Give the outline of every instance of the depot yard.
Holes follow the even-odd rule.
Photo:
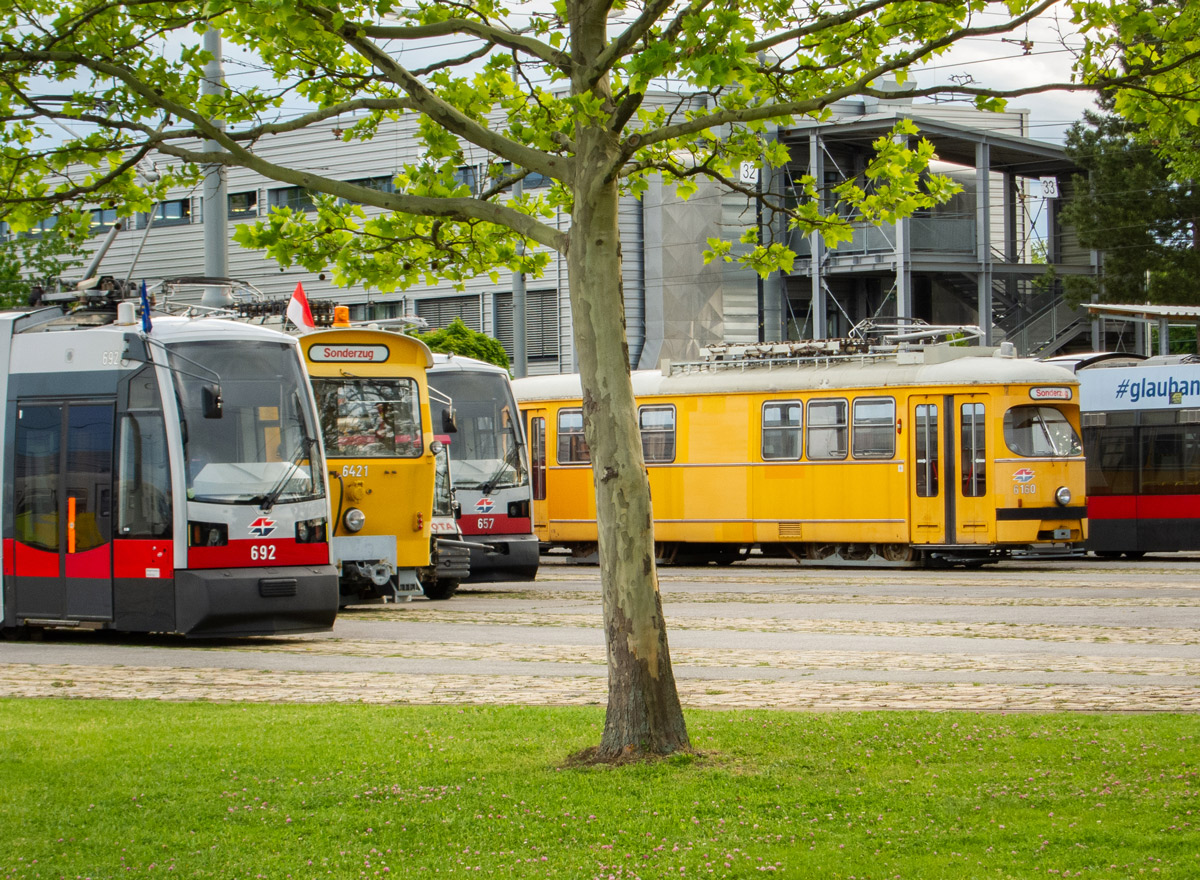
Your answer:
[[[1008,563],[981,571],[850,571],[787,566],[662,569],[662,587],[675,667],[695,752],[652,764],[600,768],[573,765],[570,756],[599,742],[605,679],[596,571],[549,563],[534,584],[471,585],[450,601],[348,609],[329,635],[217,643],[50,633],[44,641],[0,644],[0,877],[109,877],[167,872],[200,877],[491,875],[521,877],[862,877],[1200,876],[1197,818],[1200,663],[1200,558],[1180,556],[1130,562]]]

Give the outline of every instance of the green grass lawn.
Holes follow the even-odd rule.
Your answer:
[[[554,878],[836,877],[845,878],[1200,876],[1200,718],[1191,716],[1003,715],[903,713],[688,712],[689,731],[701,757],[681,757],[648,765],[562,769],[569,754],[598,743],[603,712],[585,709],[173,704],[152,702],[0,700],[0,878],[161,876],[237,878],[435,876]]]

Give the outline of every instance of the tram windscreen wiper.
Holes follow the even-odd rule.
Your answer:
[[[301,440],[299,446],[290,458],[284,470],[279,479],[268,493],[255,499],[264,513],[270,511],[281,495],[286,487],[293,477],[299,462],[303,457],[308,456],[312,441],[310,437],[304,436]]]
[[[501,480],[507,470],[511,467],[519,473],[520,456],[519,455],[518,447],[514,444],[509,449],[496,472],[480,487],[484,495],[488,495],[494,490]]]

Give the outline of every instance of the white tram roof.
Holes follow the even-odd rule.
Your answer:
[[[634,394],[639,397],[750,392],[780,392],[918,386],[1024,384],[1078,385],[1078,378],[1068,369],[1033,359],[989,356],[992,350],[966,349],[960,354],[942,355],[924,360],[921,352],[902,352],[886,356],[880,355],[847,356],[785,362],[749,361],[688,365],[678,364],[666,371],[634,371],[632,377]],[[578,399],[582,394],[579,374],[519,378],[512,383],[518,400]]]
[[[98,313],[61,315],[57,309],[38,312],[20,312],[0,313],[0,355],[10,373],[72,372],[89,370],[104,362],[105,355],[121,351],[127,334],[142,335],[141,323],[117,323]],[[295,338],[272,329],[229,320],[158,315],[153,317],[149,339],[160,345],[221,340],[251,345],[266,343],[297,345]],[[121,368],[136,365],[137,361],[123,362]],[[64,361],[60,356],[64,353],[69,354]]]
[[[504,368],[494,364],[462,355],[433,352],[433,365],[428,372],[486,372],[503,373],[506,377],[510,373]]]

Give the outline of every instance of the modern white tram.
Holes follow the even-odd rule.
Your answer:
[[[457,428],[451,449],[454,491],[463,511],[458,526],[471,547],[469,581],[527,580],[536,577],[539,561],[539,543],[532,526],[531,511],[532,489],[525,437],[507,369],[468,357],[434,353],[434,365],[427,371],[429,385],[440,393],[430,402],[438,424],[437,412],[448,407],[443,398],[452,399]]]
[[[0,508],[3,574],[0,584],[0,629],[6,636],[54,626],[221,637],[325,630],[332,626],[338,607],[338,575],[329,563],[327,478],[314,401],[295,339],[275,331],[231,321],[155,316],[148,330],[136,320],[133,302],[0,314],[0,366],[3,498]]]

